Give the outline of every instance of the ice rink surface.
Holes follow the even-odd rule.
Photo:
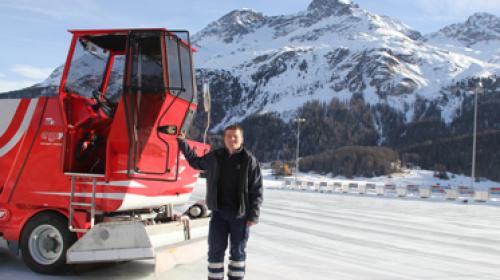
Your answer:
[[[251,229],[248,247],[247,280],[283,280],[378,279],[382,280],[397,279],[451,279],[455,280],[470,279],[500,279],[500,207],[489,205],[473,205],[454,202],[412,200],[383,198],[350,194],[329,194],[266,189],[260,224]],[[42,276],[33,273],[19,260],[9,254],[6,249],[0,249],[0,279],[162,279],[189,280],[206,279],[206,260],[202,259],[190,265],[179,266],[156,277],[153,273],[154,265],[152,261],[138,261],[115,264],[94,265],[77,267],[76,272],[59,277]],[[200,179],[192,200],[203,198],[204,181]],[[265,180],[266,187],[277,185],[277,181]]]

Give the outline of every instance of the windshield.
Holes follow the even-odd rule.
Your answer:
[[[79,38],[76,44],[75,51],[73,55],[65,87],[66,92],[80,95],[84,97],[92,97],[92,93],[100,89],[105,72],[106,67],[110,54],[110,52],[83,38]]]
[[[172,94],[177,95],[181,98],[188,101],[195,101],[196,94],[194,84],[194,79],[192,62],[191,51],[190,47],[181,41],[180,37],[173,36],[169,34],[165,37],[168,65],[168,80],[169,78],[168,86],[171,91],[173,91]],[[181,32],[176,32],[177,36],[181,34]],[[182,37],[188,37],[187,35]]]
[[[147,33],[143,34],[137,34],[134,43],[133,48],[134,50],[130,84],[132,91],[139,91],[144,94],[159,93],[163,94],[165,90],[164,76],[163,74],[161,46],[160,37],[154,33],[150,34]]]

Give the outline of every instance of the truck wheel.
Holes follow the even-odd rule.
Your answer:
[[[189,207],[190,208],[186,211],[188,216],[192,219],[196,219],[206,217],[208,214],[208,210],[206,205],[202,203],[197,203],[193,205]]]
[[[23,260],[30,269],[36,272],[44,274],[59,274],[67,271],[70,266],[66,264],[66,254],[67,250],[76,240],[76,235],[68,230],[68,224],[67,219],[60,215],[53,213],[42,213],[32,217],[23,230],[21,237],[21,249]]]

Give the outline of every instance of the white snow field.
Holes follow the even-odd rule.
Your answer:
[[[490,204],[467,204],[443,201],[387,198],[365,195],[305,192],[271,189],[282,183],[266,176],[265,200],[262,211],[260,224],[252,228],[249,242],[246,280],[282,280],[379,279],[451,279],[455,280],[470,279],[500,279],[500,207]],[[33,273],[19,260],[8,253],[6,249],[0,249],[0,279],[160,279],[191,280],[206,279],[206,258],[192,264],[179,266],[158,276],[153,275],[154,265],[152,261],[136,261],[117,264],[94,265],[78,267],[77,272],[58,277],[44,276]],[[192,200],[203,198],[205,181],[200,178]]]

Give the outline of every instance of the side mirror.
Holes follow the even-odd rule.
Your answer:
[[[202,91],[203,89],[203,99],[204,111],[206,112],[210,112],[211,108],[211,99],[210,90],[210,86],[208,81],[204,81],[203,84]]]

